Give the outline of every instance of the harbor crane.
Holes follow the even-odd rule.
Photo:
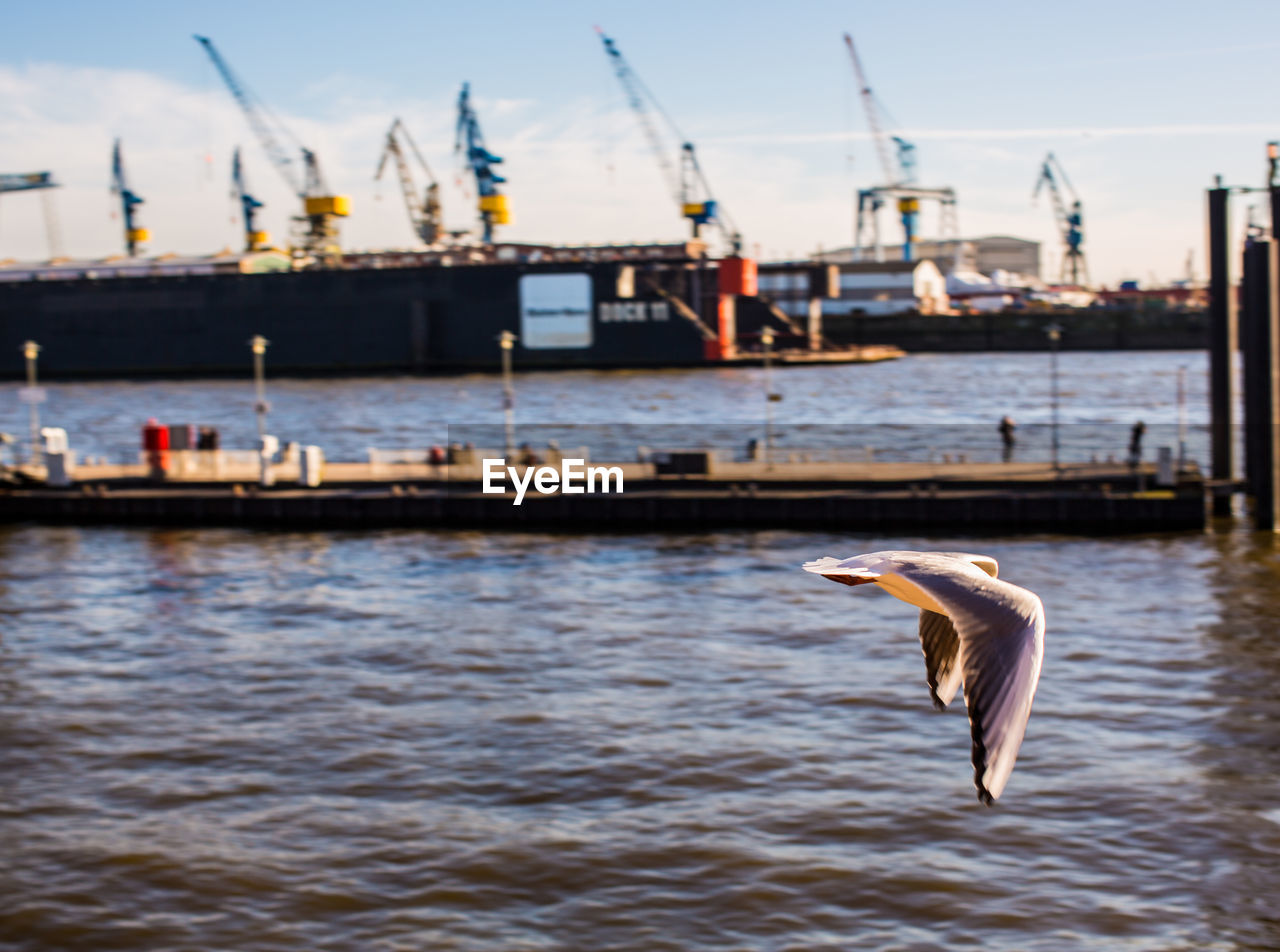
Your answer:
[[[121,139],[115,139],[112,157],[112,178],[111,193],[117,196],[120,202],[123,222],[126,253],[130,257],[136,257],[141,245],[151,238],[148,230],[139,226],[136,214],[137,206],[143,204],[143,199],[130,189],[127,179],[121,149]]]
[[[380,180],[389,158],[394,159],[405,204],[414,232],[423,243],[429,246],[436,243],[442,232],[441,206],[439,196],[439,185],[407,129],[400,119],[396,117],[387,133],[384,148],[374,177],[375,181]],[[401,142],[402,137],[427,177],[428,183],[422,198],[418,199],[418,192]]]
[[[349,215],[350,201],[348,196],[332,194],[325,180],[314,152],[301,144],[289,131],[249,90],[231,69],[208,37],[195,36],[208,55],[271,161],[303,204],[303,214],[294,220],[301,228],[293,250],[296,256],[334,263],[341,259],[338,241],[338,219]],[[280,142],[282,138],[289,140],[302,161],[296,161],[290,149]]]
[[[855,238],[855,260],[861,260],[865,240],[869,241],[875,260],[883,260],[883,250],[879,233],[878,213],[887,201],[895,201],[904,234],[902,257],[904,261],[914,260],[913,244],[918,238],[921,200],[939,201],[941,213],[940,237],[953,239],[959,247],[956,217],[956,198],[953,188],[922,188],[917,181],[915,145],[902,137],[889,134],[885,129],[878,101],[868,81],[851,35],[846,32],[843,37],[852,65],[869,128],[883,174],[883,185],[859,190]]]
[[[246,253],[263,250],[269,247],[269,234],[256,226],[256,218],[257,210],[263,207],[263,203],[249,193],[243,168],[239,146],[234,150],[232,164],[232,197],[238,202],[242,216],[245,247]]]
[[[469,83],[463,82],[457,105],[458,113],[455,146],[455,153],[461,153],[465,144],[465,159],[476,181],[483,243],[492,244],[494,226],[509,224],[511,220],[506,197],[497,186],[506,182],[505,178],[494,171],[493,166],[501,163],[503,159],[489,152],[485,145],[483,135],[469,95]]]
[[[694,145],[684,137],[669,115],[647,88],[618,49],[614,40],[596,27],[609,60],[654,155],[671,194],[684,217],[690,221],[692,238],[698,239],[703,226],[711,224],[719,229],[733,255],[739,255],[742,245],[741,234],[718,201],[713,197],[707,180],[699,164]],[[654,120],[652,112],[658,113],[680,146],[676,156]]]
[[[51,258],[58,258],[61,254],[60,232],[50,190],[61,186],[55,181],[50,171],[28,173],[0,173],[0,195],[28,191],[39,191],[43,201],[46,230]]]
[[[1082,204],[1054,152],[1049,152],[1042,164],[1032,195],[1033,202],[1043,189],[1047,189],[1051,198],[1055,218],[1062,240],[1064,249],[1059,281],[1073,285],[1088,284],[1089,280],[1087,266],[1083,249],[1083,219]],[[1059,181],[1069,194],[1069,203],[1064,197]]]

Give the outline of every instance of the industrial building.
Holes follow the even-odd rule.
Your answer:
[[[1041,279],[1041,247],[1039,242],[1010,236],[996,235],[983,237],[954,240],[917,240],[912,243],[911,259],[932,259],[944,270],[974,271],[988,275],[996,271],[1004,271],[1037,281]],[[855,249],[851,246],[814,254],[814,260],[830,263],[847,263],[855,260]],[[888,262],[903,261],[903,245],[883,245],[883,261]]]
[[[926,314],[948,311],[949,305],[945,277],[933,260],[923,259],[912,261],[843,263],[838,265],[838,297],[821,299],[822,316],[879,315],[916,312]],[[768,298],[793,319],[807,316],[811,297],[809,279],[793,266],[760,264],[758,274],[758,288],[761,296]]]

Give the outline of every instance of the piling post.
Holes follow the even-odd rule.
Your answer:
[[[1269,240],[1250,234],[1243,248],[1239,299],[1238,330],[1242,393],[1241,398],[1243,441],[1243,477],[1248,497],[1256,498],[1261,429],[1259,394],[1262,372],[1259,360],[1264,352],[1257,346],[1258,324],[1266,318],[1269,280]]]
[[[1258,382],[1254,388],[1257,405],[1258,431],[1257,437],[1258,455],[1254,478],[1255,484],[1254,519],[1257,530],[1274,532],[1280,524],[1280,236],[1280,186],[1273,184],[1269,188],[1272,217],[1273,239],[1267,243],[1267,284],[1264,308],[1255,313],[1253,344],[1259,352],[1256,363]]]
[[[1210,406],[1211,476],[1216,481],[1230,483],[1234,478],[1232,432],[1234,393],[1233,363],[1238,346],[1237,305],[1230,277],[1230,239],[1228,210],[1229,192],[1218,177],[1213,188],[1208,190],[1209,338],[1210,364]],[[1213,515],[1230,515],[1230,495],[1214,494]]]

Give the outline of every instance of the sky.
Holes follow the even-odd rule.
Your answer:
[[[413,248],[414,236],[394,177],[373,178],[390,121],[402,118],[440,182],[447,228],[475,227],[474,186],[453,152],[457,94],[466,80],[490,151],[502,156],[513,223],[498,234],[512,241],[617,242],[682,239],[686,227],[593,27],[607,32],[684,138],[693,142],[714,195],[744,236],[746,251],[766,259],[795,257],[852,244],[856,192],[883,179],[842,35],[851,32],[890,131],[916,143],[921,185],[955,188],[962,235],[1006,234],[1042,241],[1045,277],[1056,277],[1062,245],[1047,197],[1031,200],[1041,161],[1053,150],[1084,206],[1086,256],[1094,282],[1161,282],[1204,273],[1204,192],[1220,173],[1229,185],[1262,185],[1267,141],[1279,138],[1280,4],[1272,2],[972,2],[860,3],[813,0],[612,3],[565,0],[455,4],[387,0],[377,3],[62,2],[7,8],[0,40],[0,172],[51,170],[63,187],[49,194],[63,253],[100,258],[122,251],[122,225],[109,189],[111,144],[120,137],[130,186],[142,199],[140,222],[153,233],[148,253],[206,254],[241,244],[238,211],[230,195],[230,153],[241,146],[252,191],[265,203],[260,223],[281,241],[298,204],[192,34],[209,35],[234,71],[295,137],[316,152],[331,188],[353,200],[341,237],[346,249]],[[0,259],[37,260],[50,256],[44,198],[29,193],[0,196]],[[1234,199],[1236,233],[1261,197]],[[925,206],[923,238],[937,231],[937,209]],[[881,231],[896,240],[897,224],[886,216]]]

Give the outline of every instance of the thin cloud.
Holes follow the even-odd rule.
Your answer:
[[[1237,134],[1278,134],[1280,125],[1263,123],[1207,124],[1202,123],[1119,127],[1055,127],[1004,129],[909,129],[895,133],[909,140],[1012,140],[1078,137],[1096,138],[1194,136]],[[873,140],[872,133],[865,131],[833,132],[704,137],[700,141],[724,144],[816,144]]]
[[[1152,51],[1115,57],[1110,57],[1085,60],[1074,60],[1072,64],[1074,68],[1115,64],[1124,65],[1140,62],[1183,60],[1208,56],[1273,50],[1280,49],[1280,43],[1266,43],[1231,45],[1213,48],[1205,48]],[[1050,68],[1056,70],[1061,68],[1056,64]]]

